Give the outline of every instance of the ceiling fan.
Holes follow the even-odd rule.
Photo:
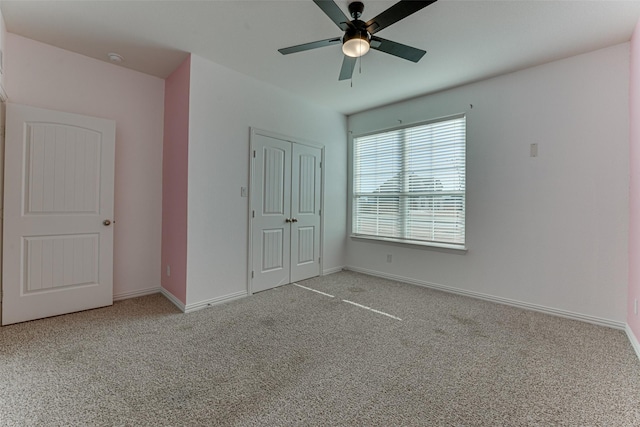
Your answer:
[[[348,7],[352,20],[349,20],[336,3],[332,0],[312,0],[339,28],[345,32],[342,37],[336,37],[279,49],[280,53],[284,55],[342,43],[342,50],[345,55],[338,80],[346,80],[351,78],[356,64],[357,58],[362,56],[368,52],[370,48],[408,60],[416,63],[422,58],[426,51],[375,36],[377,32],[401,20],[438,0],[424,1],[402,0],[392,6],[367,22],[363,22],[359,19],[362,15],[364,4],[360,1],[353,1],[349,3]]]

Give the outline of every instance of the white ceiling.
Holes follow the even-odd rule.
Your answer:
[[[640,1],[534,1],[524,0],[494,1],[478,0],[472,1],[442,0],[379,32],[379,36],[426,50],[425,58],[415,64],[374,50],[362,58],[360,74],[357,67],[352,81],[337,81],[343,55],[339,45],[283,56],[276,49],[341,35],[341,30],[310,0],[142,1],[112,0],[59,1],[3,0],[0,4],[8,31],[105,61],[109,52],[117,52],[126,58],[122,66],[164,78],[170,74],[190,52],[343,113],[349,114],[407,98],[434,92],[539,64],[628,41],[640,16]],[[365,11],[362,19],[366,21],[392,5],[395,1],[365,0]],[[347,16],[347,0],[336,0]]]

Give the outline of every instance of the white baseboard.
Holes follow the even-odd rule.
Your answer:
[[[342,266],[337,266],[339,267],[328,268],[330,269],[324,269],[321,274],[322,276],[331,274],[336,273],[341,271],[346,267]]]
[[[144,296],[153,294],[161,292],[161,287],[152,287],[150,288],[142,289],[133,291],[123,292],[113,294],[113,301],[117,301],[132,298]]]
[[[211,299],[201,301],[196,303],[188,304],[185,307],[184,312],[187,313],[191,312],[208,307],[237,299],[248,296],[248,294],[246,290],[234,293]]]
[[[573,312],[520,301],[491,295],[478,292],[465,290],[411,278],[350,266],[346,266],[345,269],[370,275],[438,290],[493,302],[544,313],[552,315],[599,325],[621,330],[625,330],[626,323]]]
[[[626,333],[635,352],[638,358],[640,359],[640,343],[628,324],[627,324],[625,328]]]
[[[164,296],[176,306],[176,307],[180,309],[180,311],[185,312],[185,305],[176,297],[170,292],[164,288],[160,288],[160,293]]]
[[[161,288],[160,293],[168,299],[184,313],[188,313],[211,306],[219,304],[247,296],[248,294],[246,290],[211,299],[189,304],[184,304],[168,290]]]

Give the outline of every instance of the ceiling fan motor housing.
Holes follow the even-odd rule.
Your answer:
[[[356,38],[362,39],[370,42],[371,37],[365,27],[365,22],[357,20],[352,21],[353,27],[350,26],[345,32],[343,39],[343,44],[350,40]]]

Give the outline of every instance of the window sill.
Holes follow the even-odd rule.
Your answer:
[[[443,250],[453,253],[462,254],[466,254],[469,249],[465,246],[451,244],[427,242],[410,241],[399,239],[388,238],[350,234],[351,239],[387,243],[391,243],[411,247],[418,247],[426,249]]]

